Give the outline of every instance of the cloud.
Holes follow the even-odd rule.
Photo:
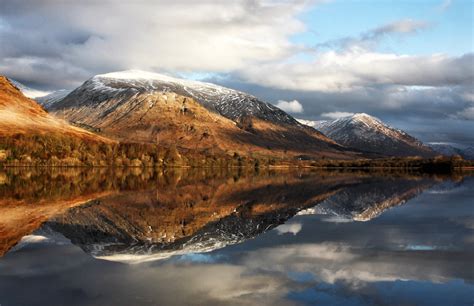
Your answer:
[[[429,255],[420,254],[408,249],[400,252],[405,256],[401,256],[395,251],[388,251],[382,255],[374,253],[371,257],[369,252],[365,252],[352,248],[348,245],[341,243],[322,243],[314,244],[285,245],[269,249],[261,249],[248,255],[244,262],[249,269],[254,268],[263,271],[278,271],[285,273],[292,271],[310,273],[329,284],[335,284],[342,281],[355,289],[365,283],[402,280],[427,280],[433,282],[445,282],[450,280],[453,272],[444,267],[438,267],[432,262],[444,263],[442,256],[435,252],[431,252],[432,263],[423,262],[423,259]]]
[[[457,117],[463,119],[470,120],[474,120],[474,106],[471,106],[457,113]]]
[[[336,111],[338,112],[333,112],[323,113],[322,112],[321,117],[332,119],[337,119],[354,115],[354,113],[348,112],[342,112]]]
[[[257,61],[273,61],[282,59],[297,51],[299,47],[290,41],[290,37],[305,30],[305,26],[296,16],[309,5],[307,0],[240,0],[231,2],[214,0],[198,1],[145,0],[136,2],[112,0],[105,1],[65,2],[28,0],[24,1],[4,0],[0,12],[0,40],[10,42],[0,47],[0,72],[18,80],[48,86],[71,87],[94,74],[133,68],[147,70],[177,72],[208,71],[225,73],[253,64]]]
[[[291,223],[287,224],[283,224],[277,227],[276,230],[278,233],[280,235],[288,233],[295,235],[300,232],[302,228],[302,224],[300,223]]]
[[[348,36],[341,38],[327,41],[316,45],[316,49],[326,48],[343,50],[357,47],[358,48],[368,49],[373,48],[384,38],[395,35],[399,36],[402,35],[415,34],[426,28],[431,27],[429,23],[425,21],[409,19],[403,19],[385,24],[366,31],[357,36]]]
[[[303,106],[296,100],[289,101],[279,100],[277,104],[275,105],[279,108],[287,112],[294,113],[301,113],[305,110],[303,110]]]
[[[425,86],[441,86],[468,85],[474,83],[474,70],[471,69],[471,65],[474,60],[474,54],[470,53],[459,57],[452,57],[440,54],[425,56],[415,56],[373,52],[358,48],[353,48],[342,52],[330,51],[318,54],[311,62],[273,63],[262,64],[257,67],[251,67],[241,73],[246,80],[271,87],[294,90],[309,91],[336,92],[350,91],[366,87],[371,87],[384,85]]]
[[[444,0],[437,6],[437,10],[442,11],[446,11],[452,4],[453,0]]]
[[[383,35],[395,33],[415,33],[419,31],[428,27],[429,23],[422,21],[415,20],[409,19],[403,19],[405,20],[400,20],[378,27],[368,32],[365,36],[372,37],[377,37]]]

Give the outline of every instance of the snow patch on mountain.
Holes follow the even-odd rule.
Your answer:
[[[304,125],[314,128],[316,128],[316,126],[320,124],[323,121],[319,121],[307,120],[303,119],[295,118],[298,122]]]
[[[182,86],[186,91],[191,90],[196,90],[203,91],[210,95],[243,93],[210,83],[198,81],[177,78],[162,74],[138,70],[126,70],[128,71],[111,72],[111,73],[96,75],[93,79],[100,88],[102,86],[107,87],[108,83],[103,79],[116,80],[120,80],[129,84],[143,87],[150,90],[158,90],[162,87],[158,83],[169,83]],[[119,88],[113,86],[108,88],[112,90],[119,90]]]
[[[50,94],[43,96],[35,98],[35,100],[46,108],[50,107],[55,103],[62,100],[65,97],[72,91],[70,90],[62,89],[50,93]]]

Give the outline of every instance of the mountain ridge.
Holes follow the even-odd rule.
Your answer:
[[[314,123],[314,128],[318,130],[341,145],[365,151],[392,156],[412,156],[419,155],[425,157],[430,157],[436,154],[427,146],[417,139],[403,131],[392,127],[384,123],[379,119],[364,113],[358,113],[353,115],[336,119],[332,121],[322,121]]]
[[[133,70],[94,76],[73,91],[63,99],[51,105],[48,109],[57,116],[78,124],[83,124],[99,130],[107,136],[122,140],[173,145],[190,150],[219,150],[223,152],[237,152],[241,154],[252,154],[257,152],[268,155],[310,155],[315,157],[352,158],[360,154],[338,144],[314,129],[300,124],[291,116],[271,104],[263,102],[251,95],[217,85],[196,81],[178,79],[159,74]]]
[[[459,155],[465,159],[470,160],[474,160],[474,147],[472,146],[467,147],[463,148],[457,147],[457,146],[444,143],[428,143],[428,146],[431,148],[436,152],[442,155],[450,157],[457,155]]]
[[[51,94],[51,92],[49,91],[44,91],[29,87],[20,82],[10,78],[6,78],[17,88],[28,98],[34,99],[46,96],[47,95]]]
[[[79,88],[94,91],[99,91],[112,93],[116,95],[128,89],[138,92],[142,91],[155,92],[159,91],[166,92],[174,92],[183,96],[189,96],[199,102],[206,108],[232,120],[236,119],[244,113],[250,116],[254,116],[260,119],[272,120],[281,123],[300,125],[295,119],[278,108],[269,103],[262,102],[252,95],[228,88],[210,83],[176,78],[161,74],[137,70],[123,71],[97,75],[89,79]],[[50,108],[53,110],[65,105],[70,105],[71,101],[67,100],[59,105],[54,105]],[[83,99],[74,101],[76,105],[87,104],[89,101]],[[73,94],[77,89],[72,92]]]
[[[11,136],[17,134],[41,134],[56,133],[79,138],[85,140],[91,140],[101,142],[111,142],[108,139],[71,125],[63,120],[56,118],[47,113],[42,107],[33,100],[26,97],[14,83],[6,77],[0,75],[0,132],[2,136]]]

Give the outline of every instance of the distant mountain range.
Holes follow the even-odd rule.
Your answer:
[[[362,113],[329,121],[311,121],[294,118],[278,108],[251,95],[210,83],[181,79],[159,74],[134,70],[95,75],[73,91],[61,90],[52,93],[37,91],[17,82],[11,82],[26,95],[32,96],[55,117],[65,119],[74,125],[117,141],[152,144],[158,143],[166,147],[175,146],[184,150],[226,154],[252,155],[259,154],[267,156],[344,159],[352,159],[360,157],[407,156],[417,156],[430,157],[440,154],[448,156],[460,155],[467,159],[473,159],[474,148],[461,149],[441,144],[426,145],[404,131],[391,127],[375,117]]]
[[[44,107],[47,108],[51,107],[53,104],[61,100],[67,96],[71,91],[71,90],[62,89],[50,93],[44,96],[39,97],[34,99]]]
[[[443,155],[448,156],[452,156],[457,155],[461,156],[465,159],[470,160],[474,160],[474,146],[473,146],[462,148],[457,147],[449,144],[441,143],[429,143],[428,145],[436,152]]]
[[[436,155],[433,150],[415,138],[400,130],[389,126],[377,118],[364,113],[360,113],[341,118],[331,121],[303,121],[301,122],[310,125],[338,143],[342,145],[364,151],[393,156],[412,156],[417,155],[426,157]]]

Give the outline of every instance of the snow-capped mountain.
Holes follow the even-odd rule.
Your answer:
[[[87,81],[80,87],[73,92],[70,98],[66,99],[61,104],[66,105],[73,100],[74,105],[84,105],[90,103],[102,102],[100,99],[109,99],[113,97],[123,97],[129,95],[136,95],[146,92],[172,92],[184,96],[193,98],[209,110],[214,111],[227,118],[234,120],[238,118],[244,114],[258,118],[274,122],[294,125],[298,125],[297,121],[292,117],[271,104],[260,101],[255,97],[245,93],[213,84],[197,81],[176,78],[161,74],[137,70],[123,71],[97,75]],[[100,92],[101,96],[98,101],[91,101],[88,93],[96,94]]]
[[[48,91],[44,91],[31,88],[15,80],[9,78],[9,81],[23,93],[26,97],[34,99],[41,97],[43,97],[52,93]]]
[[[72,90],[63,89],[55,91],[54,91],[44,96],[38,97],[34,99],[40,104],[43,105],[46,109],[51,108],[53,104],[65,98],[71,91]]]
[[[246,154],[257,151],[264,154],[269,154],[305,155],[335,157],[354,156],[355,153],[337,144],[314,129],[297,122],[294,118],[278,108],[251,95],[210,83],[175,78],[160,74],[134,70],[99,75],[92,77],[61,100],[48,106],[48,110],[63,118],[83,126],[89,126],[108,136],[124,141],[145,142],[158,142],[164,145],[175,145],[185,149],[233,151]]]
[[[134,263],[163,259],[174,255],[201,252],[208,252],[251,239],[280,225],[297,214],[322,214],[344,221],[367,221],[376,217],[388,209],[402,204],[437,182],[429,178],[399,178],[336,176],[325,176],[310,175],[302,178],[278,177],[263,179],[253,178],[252,184],[244,183],[237,185],[224,180],[220,182],[207,181],[179,184],[174,188],[162,187],[158,193],[155,189],[150,190],[130,191],[91,201],[84,205],[75,207],[62,214],[50,219],[44,224],[42,231],[60,233],[92,256],[107,260]],[[192,198],[193,206],[188,205]]]
[[[401,130],[389,126],[377,118],[364,113],[360,113],[350,116],[341,118],[331,121],[321,121],[316,123],[314,127],[321,132],[338,143],[345,146],[369,152],[377,153],[390,156],[413,156],[417,155],[424,156],[431,156],[435,153],[420,141]]]

